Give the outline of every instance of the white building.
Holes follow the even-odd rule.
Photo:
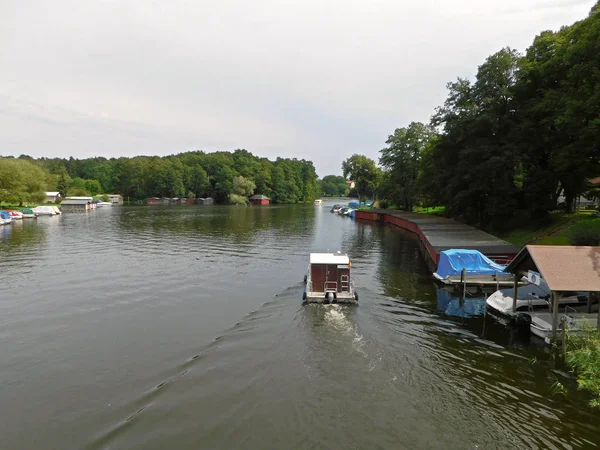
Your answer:
[[[59,192],[46,192],[46,198],[45,202],[57,203],[59,202],[61,197]]]

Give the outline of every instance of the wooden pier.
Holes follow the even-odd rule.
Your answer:
[[[450,249],[473,249],[479,251],[489,258],[501,264],[506,264],[512,260],[520,250],[520,248],[488,233],[465,224],[444,217],[393,210],[375,209],[367,211],[356,211],[355,219],[377,221],[394,225],[414,233],[418,236],[425,254],[428,263],[433,272],[436,268],[439,261],[439,252]]]

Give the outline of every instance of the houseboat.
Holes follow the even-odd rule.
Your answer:
[[[351,262],[347,254],[339,252],[335,253],[311,253],[310,256],[308,270],[304,278],[305,288],[303,295],[303,301],[310,303],[347,303],[358,304],[358,296],[350,276],[350,272]]]

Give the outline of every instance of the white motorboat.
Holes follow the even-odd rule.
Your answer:
[[[321,199],[318,199],[314,200],[314,205],[317,206],[322,206],[323,202],[323,200]]]
[[[517,299],[516,312],[528,312],[544,310],[548,311],[551,307],[550,302],[550,290],[546,282],[542,279],[539,287],[533,284],[522,286],[517,289]],[[504,315],[512,315],[513,298],[514,292],[513,288],[507,288],[498,290],[489,296],[486,301],[487,307],[494,312]],[[559,295],[559,306],[569,306],[573,307],[581,305],[587,305],[587,294],[580,292],[566,292]]]
[[[557,338],[560,340],[563,334],[563,326],[571,334],[580,335],[585,335],[588,331],[597,327],[597,313],[589,314],[584,313],[568,312],[567,306],[567,312],[559,314],[557,333]],[[530,330],[532,334],[541,338],[548,344],[551,344],[552,332],[552,322],[553,318],[551,313],[537,313],[531,316]]]
[[[4,211],[0,211],[0,225],[7,225],[11,223],[12,222],[12,218],[9,212]]]
[[[351,262],[347,254],[339,252],[335,253],[311,253],[307,273],[304,278],[305,288],[303,295],[303,301],[311,303],[351,303],[356,304],[358,301],[358,295],[354,287],[353,282],[350,277],[350,272]]]
[[[104,202],[100,201],[95,203],[98,208],[105,207],[111,207],[114,205],[110,202]]]
[[[39,215],[56,215],[56,213],[52,206],[38,206],[34,208],[33,207],[33,211]]]

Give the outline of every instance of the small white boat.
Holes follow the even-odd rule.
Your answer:
[[[35,208],[33,208],[33,211],[39,215],[56,215],[56,212],[53,207],[49,206],[39,206]]]
[[[539,287],[533,284],[522,286],[517,289],[517,297],[516,312],[549,311],[551,306],[550,301],[551,295],[550,290],[546,282],[542,279]],[[493,312],[508,316],[512,314],[513,299],[514,291],[510,288],[495,291],[486,300],[487,307]],[[587,305],[587,294],[580,292],[564,292],[559,297],[559,306],[569,306],[573,307],[583,305]]]
[[[317,206],[322,206],[323,202],[323,200],[321,199],[318,199],[314,200],[314,205]]]
[[[351,262],[347,254],[338,252],[336,253],[311,253],[310,256],[308,270],[304,278],[305,288],[303,295],[303,301],[310,303],[349,303],[356,304],[358,301],[358,294],[354,288],[354,284],[350,277],[350,272]]]
[[[9,212],[5,211],[0,211],[0,225],[7,225],[11,223],[12,222],[12,218]]]
[[[114,205],[110,202],[104,202],[100,201],[95,203],[98,208],[105,207],[111,207]]]
[[[21,212],[13,210],[8,210],[6,211],[10,214],[13,221],[15,220],[19,220],[23,219],[23,216]]]
[[[343,207],[343,205],[337,204],[335,205],[334,205],[330,211],[330,212],[335,213],[339,213],[340,211]]]
[[[37,218],[38,214],[32,209],[28,208],[25,208],[21,210],[22,216],[24,218]]]
[[[557,333],[557,339],[561,339],[563,332],[563,328],[566,324],[566,329],[570,334],[583,335],[589,330],[597,328],[597,313],[590,314],[584,313],[559,313]],[[541,338],[548,344],[551,344],[552,332],[552,322],[553,318],[551,313],[535,313],[531,318],[530,330],[532,334]]]

